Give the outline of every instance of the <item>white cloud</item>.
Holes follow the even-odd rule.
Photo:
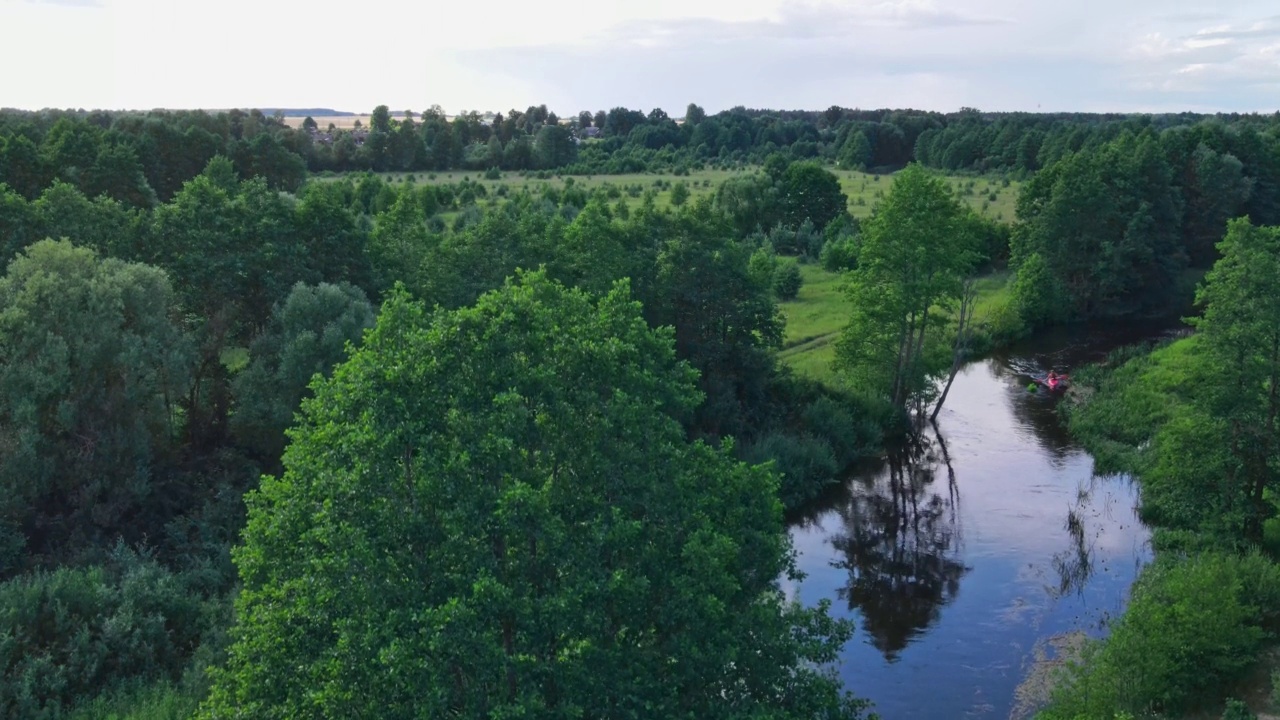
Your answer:
[[[678,109],[693,100],[712,110],[739,104],[757,107],[904,106],[949,110],[963,105],[1009,110],[1274,109],[1275,98],[1258,89],[1280,75],[1275,44],[1280,30],[1271,2],[1241,0],[1207,13],[1192,0],[1087,0],[1052,6],[1007,0],[663,0],[552,6],[507,0],[442,5],[385,0],[354,3],[329,0],[221,0],[215,4],[161,0],[0,0],[1,47],[0,106],[142,107],[323,106],[362,111],[382,102],[395,108],[502,109],[546,102],[559,113],[619,105]]]

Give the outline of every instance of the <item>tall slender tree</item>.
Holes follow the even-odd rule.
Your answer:
[[[934,376],[948,365],[946,356],[937,352],[948,317],[939,309],[960,299],[964,280],[971,271],[975,259],[963,209],[944,182],[918,165],[911,165],[896,176],[889,193],[864,228],[858,266],[849,275],[849,295],[852,302],[851,319],[837,343],[837,363],[857,386],[888,396],[897,407],[920,406],[932,393]]]

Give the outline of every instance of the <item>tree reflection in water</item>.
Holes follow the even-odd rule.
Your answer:
[[[935,426],[932,432],[923,432],[911,444],[891,454],[883,471],[853,484],[850,494],[837,508],[843,528],[830,539],[841,558],[832,564],[849,572],[848,584],[839,589],[839,596],[862,613],[862,628],[889,661],[893,661],[908,644],[938,618],[941,607],[956,598],[961,576],[968,570],[960,560],[961,532],[958,489],[944,440]],[[946,475],[939,484],[939,470]]]

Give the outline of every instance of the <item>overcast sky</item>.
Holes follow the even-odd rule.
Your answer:
[[[1275,0],[1052,0],[577,0],[557,3],[544,0],[364,0],[333,3],[326,0],[0,0],[0,107],[132,108],[325,107],[365,113],[378,104],[419,111],[438,103],[452,114],[464,109],[502,111],[544,102],[561,116],[584,109],[662,107],[676,117],[693,101],[712,113],[735,105],[794,109],[907,107],[947,111],[969,106],[987,110],[1064,111],[1276,111],[1280,106],[1280,3]]]

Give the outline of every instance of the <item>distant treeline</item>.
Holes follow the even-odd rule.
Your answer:
[[[852,110],[834,106],[824,111],[777,111],[736,108],[709,116],[692,103],[678,121],[660,109],[644,112],[620,107],[561,118],[544,105],[492,115],[469,112],[450,119],[437,106],[424,112],[392,114],[385,105],[374,109],[368,127],[345,129],[319,126],[311,117],[298,129],[288,127],[281,116],[258,111],[163,111],[110,113],[101,111],[0,111],[0,179],[31,200],[55,178],[71,183],[91,197],[103,193],[140,208],[167,201],[216,154],[231,158],[241,178],[262,177],[273,187],[294,191],[309,171],[537,170],[556,169],[569,174],[609,174],[652,171],[679,172],[703,166],[758,163],[777,151],[796,159],[822,159],[850,169],[897,169],[912,161],[943,170],[1026,176],[1074,152],[1102,145],[1126,133],[1169,132],[1234,156],[1263,175],[1279,173],[1275,150],[1280,115],[1172,115],[983,113],[968,108],[951,114],[910,110]]]

